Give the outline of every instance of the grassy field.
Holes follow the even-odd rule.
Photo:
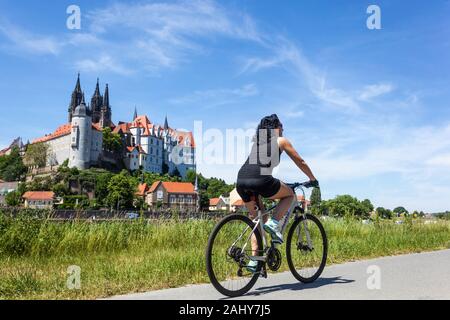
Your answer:
[[[209,234],[216,221],[201,220],[181,221],[160,221],[108,222],[94,223],[78,221],[68,222],[53,222],[25,217],[11,219],[0,215],[0,299],[91,299],[120,294],[172,287],[188,284],[209,282],[205,269],[205,248]],[[400,225],[385,221],[366,225],[357,220],[327,219],[324,223],[329,239],[329,255],[328,264],[382,256],[450,248],[450,221],[440,221],[426,225],[422,219]],[[68,290],[66,283],[68,275],[67,268],[72,265],[81,266],[81,290]],[[281,270],[287,270],[288,266],[284,258]]]

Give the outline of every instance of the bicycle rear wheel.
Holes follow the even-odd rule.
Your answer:
[[[248,217],[241,215],[229,215],[220,221],[213,230],[210,236],[206,250],[206,260],[207,272],[211,282],[216,289],[224,295],[232,297],[243,295],[251,289],[258,279],[263,263],[259,261],[255,273],[250,273],[245,267],[249,261],[250,256],[262,255],[263,249],[263,244],[261,234],[257,228],[254,233],[258,247],[256,252],[252,252],[251,239],[251,233],[254,227],[254,223]]]
[[[327,237],[324,229],[319,219],[310,214],[306,214],[306,218],[302,216],[295,220],[289,231],[286,246],[286,255],[289,267],[296,279],[304,283],[309,283],[315,281],[322,273],[326,263],[328,246]],[[310,242],[309,243],[306,228],[308,229]]]

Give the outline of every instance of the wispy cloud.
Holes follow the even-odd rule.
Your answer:
[[[114,46],[115,51],[109,49],[109,52],[121,52],[114,58],[119,61],[119,58],[131,68],[137,63],[148,71],[154,71],[163,68],[172,68],[188,60],[190,55],[203,53],[206,49],[200,39],[205,41],[220,37],[246,40],[256,42],[262,42],[251,18],[247,15],[226,10],[215,1],[203,0],[194,1],[180,1],[172,3],[140,3],[136,4],[118,3],[108,7],[91,11],[87,16],[90,23],[89,27],[90,33],[101,39],[114,36],[116,40]]]
[[[381,83],[382,84],[378,84],[365,86],[359,96],[359,99],[364,101],[389,93],[394,89],[392,85],[391,84]]]
[[[7,41],[4,45],[5,48],[12,51],[17,51],[34,54],[45,54],[58,55],[61,50],[61,44],[57,40],[52,37],[48,36],[43,36],[31,33],[20,28],[10,23],[3,19],[0,19],[0,32]]]
[[[123,66],[118,62],[114,60],[114,58],[106,54],[102,54],[99,58],[94,60],[92,59],[84,59],[76,62],[75,65],[76,69],[80,71],[93,73],[97,73],[105,71],[113,72],[118,74],[125,75],[129,75],[133,73],[133,71]]]
[[[227,104],[234,103],[243,99],[255,96],[259,94],[259,90],[255,84],[248,84],[241,87],[232,89],[228,88],[224,88],[207,90],[200,90],[196,91],[191,94],[182,97],[176,98],[171,99],[169,102],[173,104],[189,104],[196,103],[204,107],[214,107],[221,106]]]

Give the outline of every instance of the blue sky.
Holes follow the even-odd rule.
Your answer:
[[[131,119],[136,104],[140,114],[147,114],[155,123],[162,123],[166,114],[172,127],[193,130],[195,120],[203,121],[204,129],[254,128],[262,116],[276,112],[284,123],[285,132],[312,168],[321,183],[324,197],[329,198],[339,194],[349,193],[361,199],[369,198],[378,206],[394,207],[401,204],[412,210],[438,211],[450,208],[450,59],[450,1],[444,1],[239,1],[40,1],[2,1],[0,7],[0,149],[19,135],[26,140],[51,132],[67,119],[67,109],[78,71],[87,97],[92,95],[98,76],[102,87],[109,82],[114,121]],[[233,183],[240,165],[203,165],[198,169],[207,176],[219,176]],[[275,176],[287,181],[301,181],[306,179],[285,156]],[[66,29],[66,7],[76,3],[81,9],[81,30]],[[381,7],[382,30],[367,30],[367,8],[372,3]]]

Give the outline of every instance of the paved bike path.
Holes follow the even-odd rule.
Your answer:
[[[266,279],[260,278],[251,291],[239,299],[298,300],[317,299],[322,300],[335,299],[450,299],[450,249],[432,252],[386,257],[334,265],[326,267],[321,277],[315,282],[311,284],[301,284],[288,272],[272,274]],[[158,300],[164,299],[181,300],[206,300],[229,299],[220,294],[209,284],[203,284],[183,287],[113,297],[109,299]],[[378,283],[376,277],[380,275]],[[375,288],[380,284],[380,289]]]

